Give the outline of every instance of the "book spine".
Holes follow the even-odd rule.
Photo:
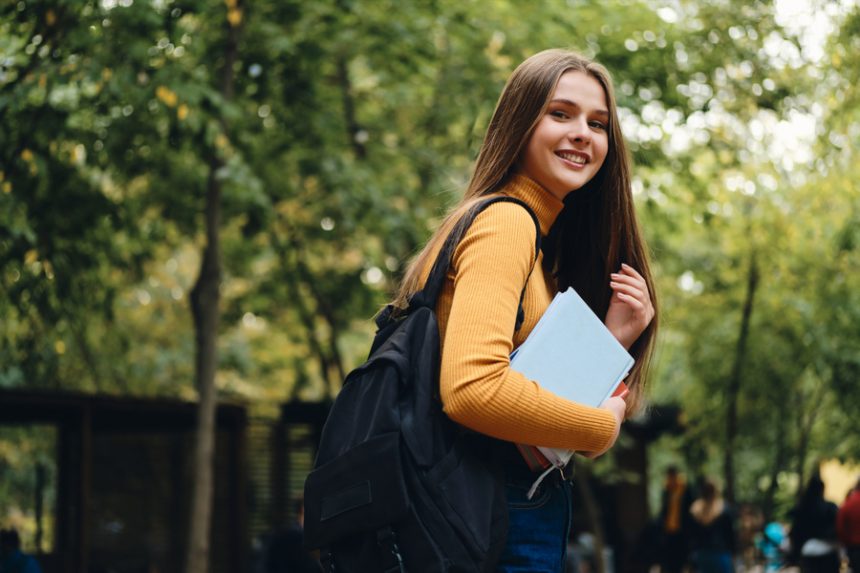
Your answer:
[[[554,465],[552,464],[537,447],[521,444],[517,444],[517,448],[530,470],[534,472],[542,471]]]

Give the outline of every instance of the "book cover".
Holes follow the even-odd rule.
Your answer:
[[[634,360],[577,293],[571,288],[557,294],[525,342],[511,354],[511,367],[542,387],[566,399],[589,406],[598,406],[615,392],[634,364]],[[575,452],[554,448],[519,446],[529,465],[543,464],[542,457],[554,466],[563,468]]]

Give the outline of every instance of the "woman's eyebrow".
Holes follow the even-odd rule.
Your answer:
[[[550,103],[557,103],[571,106],[581,108],[579,104],[569,99],[563,98],[556,98],[552,100],[551,99]],[[608,110],[602,109],[596,109],[591,113],[601,116],[609,118],[609,114]]]

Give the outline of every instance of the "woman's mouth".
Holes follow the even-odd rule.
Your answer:
[[[556,151],[555,154],[559,157],[566,161],[574,164],[578,166],[582,166],[588,163],[588,156],[582,153],[569,151]]]

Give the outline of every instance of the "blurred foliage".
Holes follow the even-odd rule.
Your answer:
[[[55,456],[58,445],[57,428],[45,425],[28,426],[0,426],[0,528],[15,528],[21,537],[23,550],[35,553],[37,540],[41,551],[50,552],[54,545],[53,536],[55,529],[58,476]],[[37,510],[37,504],[41,504],[41,516]]]
[[[187,305],[202,242],[202,207],[212,153],[223,159],[225,272],[218,386],[221,394],[261,404],[332,397],[347,370],[363,358],[373,328],[369,318],[386,300],[405,264],[461,191],[498,94],[514,65],[539,49],[573,46],[605,64],[614,75],[623,123],[635,159],[635,190],[659,279],[663,324],[652,396],[683,404],[688,431],[657,449],[655,471],[675,460],[697,473],[719,474],[726,433],[726,413],[749,271],[754,260],[758,274],[738,396],[737,489],[740,499],[762,501],[773,478],[807,470],[819,457],[860,458],[860,436],[852,429],[860,403],[860,272],[860,169],[855,150],[860,142],[860,10],[855,3],[810,1],[808,23],[779,13],[772,2],[579,0],[522,6],[503,0],[255,2],[227,16],[243,22],[234,96],[227,103],[216,86],[225,24],[216,13],[232,6],[216,0],[19,0],[0,9],[0,386],[66,389],[193,398],[194,337]]]

